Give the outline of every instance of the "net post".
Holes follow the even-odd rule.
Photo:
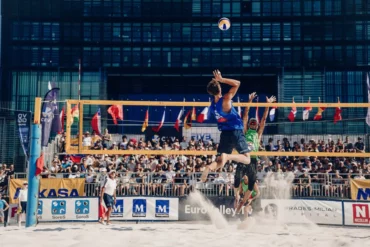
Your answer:
[[[41,107],[41,98],[36,98],[35,100],[34,121],[32,125],[31,136],[30,160],[28,167],[28,195],[26,214],[26,228],[36,226],[37,224],[38,203],[39,185],[39,179],[36,175],[36,164],[37,160],[40,156],[41,152]]]
[[[69,100],[67,100],[66,103],[66,140],[65,149],[66,153],[70,153],[71,141],[71,104]]]
[[[79,130],[78,134],[79,132],[78,141],[78,152],[80,153],[82,148],[81,147],[82,143],[83,131],[83,105],[82,101],[79,101]]]

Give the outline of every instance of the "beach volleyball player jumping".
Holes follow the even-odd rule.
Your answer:
[[[249,151],[250,153],[254,148],[248,145],[243,132],[244,129],[243,122],[237,111],[232,104],[232,99],[235,95],[240,85],[241,82],[233,79],[223,78],[219,70],[213,71],[214,78],[208,83],[207,90],[214,98],[211,103],[210,110],[214,115],[217,120],[218,128],[221,132],[219,145],[217,151],[217,156],[216,161],[207,166],[203,172],[201,179],[202,183],[206,181],[210,170],[216,170],[222,168],[228,160],[230,160],[247,165],[251,162]],[[232,86],[226,94],[222,95],[220,82]],[[239,154],[232,154],[233,149],[237,150]],[[251,190],[254,188],[251,185]]]

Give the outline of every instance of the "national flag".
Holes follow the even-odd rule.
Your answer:
[[[145,132],[145,131],[148,126],[149,118],[149,112],[147,108],[144,121],[142,127],[141,131],[144,132]]]
[[[112,116],[114,124],[118,124],[117,119],[123,120],[123,109],[121,105],[113,105],[108,108],[108,113]]]
[[[303,111],[303,119],[304,121],[309,119],[309,115],[311,110],[312,112],[312,107],[310,105],[310,100],[309,98],[308,104],[309,105],[305,107]]]
[[[71,124],[75,123],[73,122],[78,122],[79,120],[79,107],[80,106],[76,105],[72,108],[71,113]]]
[[[190,110],[189,110],[185,117],[184,121],[184,125],[185,129],[188,129],[192,127],[192,122],[191,118],[188,117],[190,116],[190,115],[192,111]],[[189,118],[189,120],[187,119]],[[189,123],[187,122],[189,121]]]
[[[198,114],[197,121],[201,123],[202,123],[206,120],[208,119],[208,115],[209,107],[205,107],[199,115]]]
[[[241,118],[242,116],[241,108],[239,105],[238,107],[238,113]],[[240,103],[240,99],[238,96],[238,103]]]
[[[370,85],[369,76],[367,72],[367,83],[368,97],[368,101],[370,104]],[[370,107],[369,107],[367,112],[366,121],[367,125],[370,126]]]
[[[165,108],[164,110],[161,121],[157,127],[153,127],[152,130],[155,132],[159,132],[159,131],[162,127],[164,123],[165,119]]]
[[[48,91],[44,98],[44,101],[42,107],[42,111],[41,115],[42,121],[42,138],[41,143],[43,147],[46,147],[48,144],[51,131],[53,127],[53,122],[55,122],[54,120],[56,113],[58,116],[59,112],[56,111],[57,107],[57,101],[59,92],[59,88],[53,88],[52,90]],[[59,115],[58,118],[59,120]]]
[[[321,120],[322,118],[322,114],[326,108],[324,107],[320,107],[319,106],[318,111],[314,117],[314,120]]]
[[[196,110],[194,106],[192,109],[192,113],[191,117],[192,121],[196,121],[197,117],[196,119]]]
[[[84,155],[71,155],[70,158],[72,162],[77,164],[81,163],[82,158],[86,156]]]
[[[342,119],[341,113],[342,111],[340,107],[336,107],[334,117],[334,123],[335,125],[337,121],[341,121]],[[338,99],[338,103],[340,103],[339,101]]]
[[[60,111],[60,114],[59,119],[61,128],[60,129],[59,133],[62,133],[64,130],[64,124],[65,110],[63,106],[61,113]]]
[[[43,151],[40,156],[36,161],[36,169],[35,176],[38,176],[43,171],[44,165],[44,158]]]
[[[183,109],[181,109],[179,113],[176,121],[175,124],[174,128],[179,132],[179,128],[180,126],[181,120],[183,113]]]
[[[293,105],[291,111],[288,116],[288,119],[292,122],[294,122],[296,116],[297,110],[295,106]],[[292,101],[293,104],[295,103],[293,99],[293,103]]]
[[[272,107],[269,113],[269,117],[271,122],[273,122],[275,117],[277,107]]]
[[[99,107],[98,109],[95,115],[94,115],[92,119],[91,124],[93,131],[95,131],[97,135],[100,135],[102,133],[101,130],[101,112]]]

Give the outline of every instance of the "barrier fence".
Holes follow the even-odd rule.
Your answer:
[[[153,196],[176,197],[187,196],[192,190],[198,190],[207,197],[230,196],[234,196],[234,173],[210,173],[206,183],[200,183],[201,173],[152,173],[118,172],[117,177],[117,195],[122,196]],[[340,198],[347,199],[351,198],[351,189],[350,178],[359,177],[361,174],[343,174],[321,173],[309,173],[309,177],[303,177],[295,176],[290,191],[290,196],[294,198],[299,197],[307,197],[318,198],[322,197],[329,198]],[[99,196],[101,186],[106,176],[102,173],[83,173],[67,174],[59,173],[43,175],[46,177],[53,178],[76,179],[83,180],[84,184],[84,190],[83,195],[80,192],[79,196],[84,196],[92,197]],[[259,175],[258,183],[262,198],[274,198],[274,195],[278,193],[274,188],[267,188],[264,182],[265,173]],[[26,179],[26,173],[15,173],[15,179]],[[282,173],[275,173],[275,176],[279,176],[283,179],[286,174]],[[55,181],[52,179],[44,179],[40,182],[47,181]],[[56,191],[61,188],[54,188]]]

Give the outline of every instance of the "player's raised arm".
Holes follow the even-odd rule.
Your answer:
[[[229,100],[230,100],[234,97],[237,92],[240,85],[240,81],[232,79],[227,78],[223,78],[220,71],[219,70],[215,70],[214,72],[213,70],[214,79],[220,83],[223,83],[231,86],[231,89],[222,97]]]
[[[250,109],[248,105],[245,109],[245,111],[243,117],[244,133],[245,134],[247,132],[248,128],[248,123],[249,113],[249,109]],[[249,94],[249,101],[247,102],[251,103],[253,100],[253,99],[257,97],[257,96],[256,92],[252,92],[254,93]]]
[[[258,137],[260,141],[265,127],[267,117],[269,109],[269,107],[265,107],[265,110],[259,127],[258,132]],[[276,101],[276,97],[274,96],[269,97],[271,98],[266,97],[266,101],[269,103],[272,103]]]

